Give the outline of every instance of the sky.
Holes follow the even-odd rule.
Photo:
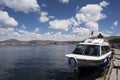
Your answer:
[[[65,41],[78,41],[94,36],[96,36],[100,33],[104,35],[105,36],[120,36],[120,9],[119,11],[120,4],[119,6],[120,1],[118,0],[0,0],[0,41],[2,41],[10,39],[15,39],[23,41],[36,40],[46,40]],[[95,32],[92,36],[90,32]]]

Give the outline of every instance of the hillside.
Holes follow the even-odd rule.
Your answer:
[[[45,40],[38,40],[24,41],[20,41],[15,39],[12,39],[8,40],[0,42],[0,46],[11,45],[44,45],[53,44],[58,45],[63,44],[61,45],[68,44],[75,44],[80,42],[82,41],[59,41]],[[107,37],[103,38],[106,39],[110,44],[114,44],[115,45],[120,46],[120,36],[109,36],[111,37]]]
[[[79,41],[58,41],[46,40],[42,41],[44,40],[37,40],[25,41],[21,41],[13,39],[9,39],[11,40],[8,40],[0,42],[0,46],[11,45],[46,45],[51,44],[58,45],[62,44],[60,45],[69,44],[75,44],[81,42]]]

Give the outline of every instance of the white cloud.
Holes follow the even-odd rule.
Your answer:
[[[48,15],[48,13],[43,11],[42,10],[41,15],[44,16]]]
[[[75,14],[75,19],[77,19],[77,24],[79,25],[84,24],[82,25],[87,26],[85,27],[91,31],[99,32],[97,31],[99,31],[99,27],[98,22],[99,21],[102,19],[106,18],[106,15],[102,13],[103,9],[104,6],[105,8],[108,4],[109,3],[102,1],[104,2],[102,2],[99,4],[88,4],[80,9],[79,12],[77,12],[76,16]],[[81,31],[81,30],[82,29],[78,30]]]
[[[23,24],[22,23],[21,29],[25,30],[26,28],[27,27]]]
[[[39,22],[43,23],[47,22],[51,19],[52,19],[56,18],[53,16],[49,16],[48,13],[49,12],[41,11],[40,15]]]
[[[109,3],[105,1],[101,1],[103,2],[100,2],[100,6],[103,7],[105,7],[109,5]]]
[[[89,30],[94,31],[98,31],[98,29],[99,27],[97,22],[88,22],[86,23],[85,24],[85,25]]]
[[[84,39],[88,36],[81,36],[71,33],[73,34],[63,34],[60,32],[55,33],[47,32],[49,33],[44,33],[46,34],[42,35],[42,39],[47,40],[45,39],[50,40],[63,41],[79,41]]]
[[[101,13],[101,12],[103,9],[100,5],[96,4],[89,4],[81,8],[79,12],[77,13],[75,17],[76,17],[76,19],[80,22],[87,22],[92,21],[93,22],[98,21],[106,17],[107,16]]]
[[[105,33],[110,34],[114,33],[113,32],[106,29],[105,32]]]
[[[21,11],[25,13],[33,12],[39,10],[40,8],[39,3],[38,5],[37,0],[0,0],[0,5],[3,5],[15,10],[16,11]]]
[[[49,16],[50,19],[54,19],[56,17],[54,16]]]
[[[52,21],[49,22],[50,27],[49,28],[60,31],[68,31],[68,29],[72,27],[78,27],[76,28],[73,28],[73,33],[75,33],[79,32],[80,35],[84,34],[83,33],[82,31],[88,30],[91,31],[99,32],[99,28],[98,21],[100,21],[102,19],[106,18],[106,15],[102,13],[104,5],[105,6],[107,6],[107,1],[105,5],[105,2],[101,2],[101,6],[100,4],[89,4],[83,7],[79,10],[80,11],[76,13],[75,17],[72,17],[68,19],[63,19],[59,20],[61,19],[56,19]],[[82,25],[84,27],[86,28],[77,28],[80,26],[80,25]]]
[[[23,41],[36,40],[49,40],[64,41],[70,41],[79,40],[79,41],[83,39],[82,37],[77,36],[73,34],[63,34],[60,32],[55,33],[51,32],[47,32],[47,33],[41,35],[41,34],[35,32],[39,30],[36,28],[33,32],[29,32],[25,30],[20,29],[19,28],[16,32],[14,28],[0,28],[0,41],[8,40],[9,39],[15,39]]]
[[[18,23],[14,18],[9,16],[9,14],[5,11],[0,11],[0,27],[13,27],[18,25]]]
[[[42,4],[41,6],[46,8],[48,6],[46,4]]]
[[[79,23],[74,17],[71,18],[67,20],[69,20],[72,27],[76,27],[80,25],[80,21]]]
[[[41,16],[39,20],[41,23],[44,23],[49,21],[49,18],[46,16]]]
[[[79,41],[84,39],[90,37],[90,34],[93,29],[94,31],[94,36],[96,36],[99,32],[99,28],[98,21],[100,21],[100,20],[105,18],[106,16],[106,15],[102,13],[103,9],[103,7],[107,7],[104,5],[107,5],[102,3],[100,4],[89,4],[81,8],[76,14],[76,15],[70,18],[66,19],[54,19],[55,17],[53,16],[48,16],[48,13],[43,11],[40,14],[40,16],[39,21],[45,23],[43,22],[48,22],[49,20],[49,28],[59,31],[55,33],[53,32],[49,32],[42,34],[40,34],[40,30],[39,28],[35,28],[32,32],[27,31],[24,29],[16,29],[16,30],[13,28],[0,28],[0,40],[13,39],[23,40],[25,41],[38,39],[36,40],[55,40],[68,41],[66,40],[70,41],[79,40]],[[106,30],[107,31],[101,32],[101,33],[106,36],[110,35],[110,32]],[[67,31],[69,32],[66,32],[70,34],[65,34],[61,31]],[[53,19],[55,20],[50,21],[51,18]],[[70,31],[67,30],[71,29],[70,30]],[[79,27],[82,26],[84,27]],[[69,3],[69,0],[68,1]],[[117,24],[118,26],[118,23]]]
[[[7,29],[0,28],[1,33],[0,31],[1,39],[0,40],[14,39],[15,39],[23,41],[36,40],[36,39],[39,40],[42,38],[40,37],[41,35],[33,31],[34,32],[29,32],[25,30],[20,29],[19,28],[16,32],[14,28],[5,28]]]
[[[49,22],[50,27],[49,28],[60,31],[68,31],[69,27],[71,24],[72,23],[68,20],[61,20],[57,19]]]
[[[59,0],[60,2],[65,3],[69,3],[70,0]]]
[[[9,39],[14,39],[16,37],[15,34],[16,33],[12,33],[14,32],[14,28],[0,28],[0,41],[3,41]],[[14,34],[14,35],[13,35],[13,34]],[[13,38],[13,37],[14,37],[14,38]]]
[[[34,32],[36,33],[40,32],[40,29],[39,28],[35,28]]]
[[[48,22],[49,20],[48,13],[43,11],[40,13],[40,16],[39,21],[42,23]]]
[[[39,29],[37,27],[33,32],[29,32],[25,30],[20,29],[16,30],[13,28],[0,28],[0,41],[2,41],[10,39],[15,39],[23,41],[36,40],[49,40],[64,41],[78,41],[83,40],[91,36],[88,34],[90,34],[90,30],[86,28],[81,27],[79,28],[74,28],[72,33],[66,34],[61,33],[63,32],[59,32],[53,33],[54,32],[49,32],[42,34],[38,33]],[[109,34],[100,32],[103,34],[103,35],[107,36],[111,35]],[[99,32],[95,32],[95,36],[99,33]]]
[[[90,34],[90,30],[86,28],[81,27],[79,28],[73,28],[73,32],[71,33],[73,33],[80,36],[88,36]]]
[[[118,21],[114,21],[116,22],[113,22],[113,26],[116,27],[118,26]]]
[[[76,27],[79,26],[80,23],[77,22],[74,17],[72,17],[68,19],[56,19],[52,21],[49,22],[50,27],[49,28],[60,31],[68,31],[68,29],[72,27]]]

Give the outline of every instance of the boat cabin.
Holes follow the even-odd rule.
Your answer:
[[[88,41],[88,39],[83,43],[79,43],[73,51],[73,52],[71,53],[80,55],[93,56],[97,56],[95,57],[99,56],[103,56],[102,55],[107,53],[110,52],[110,48],[109,44],[102,39],[93,39],[95,40],[89,39]]]

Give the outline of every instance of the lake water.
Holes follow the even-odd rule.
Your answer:
[[[0,80],[75,80],[75,76],[73,72],[73,69],[70,68],[67,63],[67,57],[66,59],[65,54],[67,54],[71,53],[75,46],[76,45],[46,45],[38,46],[32,45],[34,46],[0,46]],[[87,74],[82,72],[83,75],[79,77],[79,80],[93,80],[97,77],[94,76],[99,74],[96,73],[101,71],[100,69],[99,71],[94,69],[94,71],[87,71]]]
[[[44,45],[40,46],[1,46],[0,49],[0,80],[73,80],[72,75],[73,77],[73,72],[71,68],[68,67],[67,62],[67,57],[66,59],[65,54],[71,53],[75,45]]]

